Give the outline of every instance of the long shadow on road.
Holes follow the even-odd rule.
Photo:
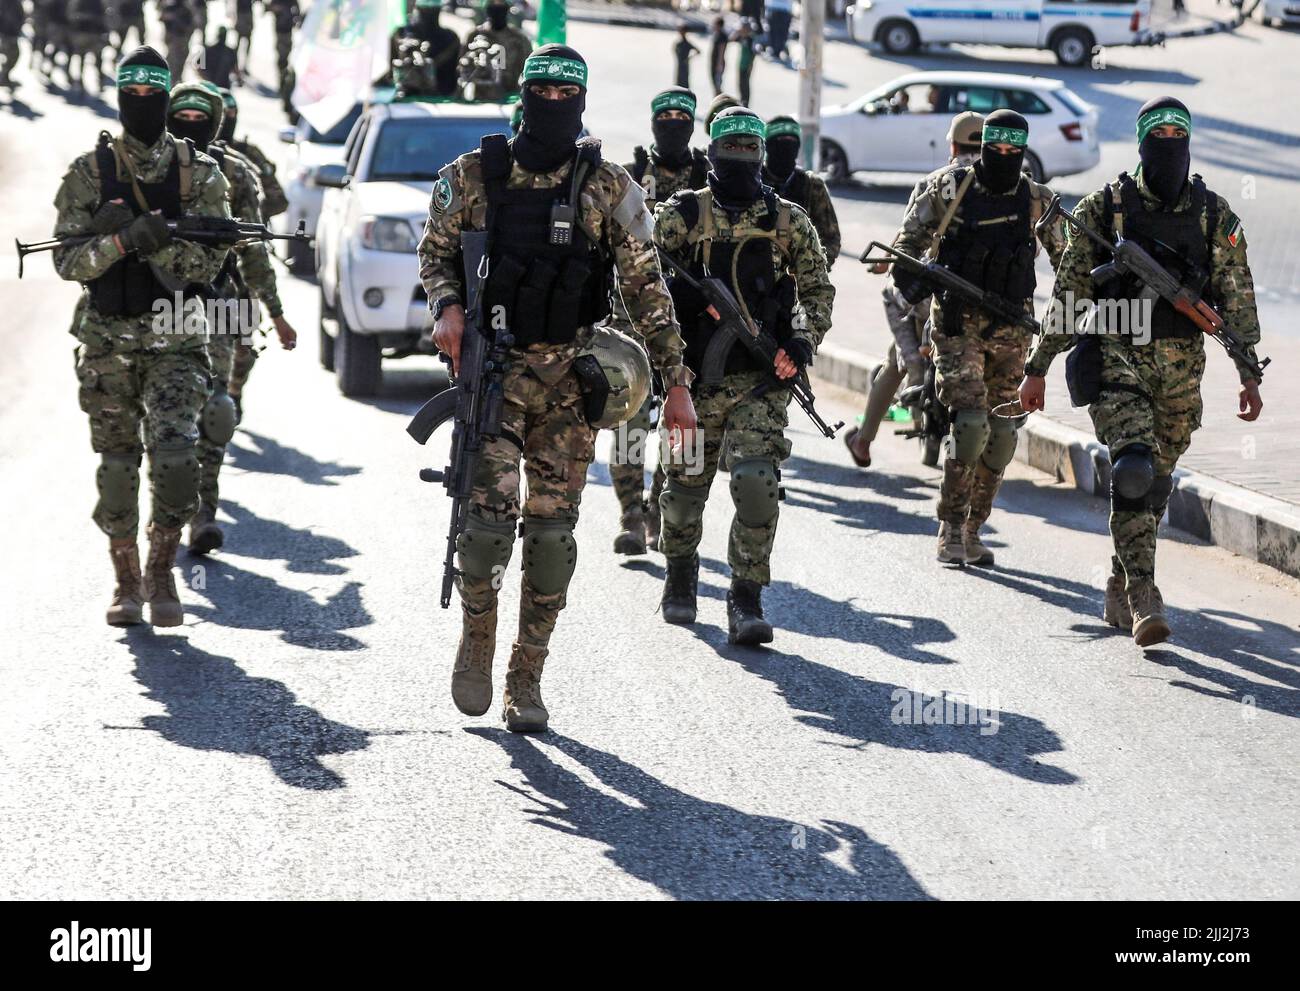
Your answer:
[[[525,780],[525,787],[498,782],[537,806],[526,811],[538,825],[608,846],[607,857],[625,873],[648,883],[669,896],[683,900],[726,899],[931,900],[895,853],[854,825],[828,820],[816,826],[747,812],[719,803],[703,800],[672,787],[618,757],[554,733],[530,739],[499,730],[469,729],[470,733],[501,746]],[[618,798],[590,785],[551,758],[551,749],[580,764]],[[828,858],[847,847],[847,867]]]
[[[318,460],[310,455],[265,436],[242,428],[227,448],[228,463],[239,469],[269,474],[290,476],[306,484],[332,486],[340,484],[334,479],[358,474],[363,468]],[[251,440],[254,446],[245,446],[240,440]]]
[[[293,527],[278,521],[262,519],[238,503],[224,498],[220,507],[236,522],[230,533],[232,551],[240,556],[261,560],[282,560],[290,572],[329,575],[343,574],[347,570],[334,561],[338,559],[354,557],[358,552],[343,540],[307,529]]]

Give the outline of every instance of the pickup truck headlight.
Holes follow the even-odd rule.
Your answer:
[[[405,219],[388,217],[368,217],[362,219],[361,230],[361,242],[364,247],[372,250],[409,253],[415,251],[418,243],[411,226]]]

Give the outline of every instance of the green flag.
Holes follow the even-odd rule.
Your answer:
[[[566,44],[567,17],[565,0],[540,0],[537,16],[537,33],[536,42],[537,46],[553,43]]]

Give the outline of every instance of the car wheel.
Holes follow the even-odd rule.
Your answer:
[[[1041,160],[1035,153],[1030,150],[1026,149],[1024,153],[1024,165],[1027,169],[1030,176],[1034,181],[1042,183],[1046,181],[1046,177]]]
[[[323,290],[319,294],[319,316],[318,321],[319,353],[318,357],[322,368],[328,372],[333,372],[335,368],[334,339],[329,332],[326,325],[328,321],[333,321],[335,317],[332,307],[329,306]]]
[[[1095,43],[1093,36],[1087,30],[1076,28],[1066,28],[1058,32],[1052,39],[1051,47],[1059,64],[1070,67],[1080,67],[1087,64]]]
[[[882,24],[877,33],[877,38],[884,50],[891,54],[908,54],[916,51],[919,46],[919,36],[915,27],[907,21],[897,20],[891,20]]]
[[[347,397],[371,397],[378,391],[381,380],[381,352],[378,341],[373,337],[357,334],[348,327],[341,306],[337,316],[338,332],[334,349],[335,372],[340,392]]]
[[[846,153],[836,142],[824,139],[821,143],[821,159],[822,171],[830,184],[847,182],[851,174]]]

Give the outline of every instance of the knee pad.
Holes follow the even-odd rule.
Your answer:
[[[199,421],[200,429],[204,438],[215,445],[222,446],[227,445],[234,435],[237,419],[237,414],[234,401],[224,389],[213,393],[202,409]]]
[[[1112,465],[1111,476],[1111,486],[1113,497],[1117,494],[1120,498],[1145,504],[1144,500],[1152,486],[1155,477],[1152,450],[1145,444],[1130,444],[1121,449],[1117,454]]]
[[[576,541],[573,534],[574,522],[569,520],[534,518],[524,518],[524,551],[523,568],[526,579],[535,591],[543,595],[561,594],[566,590],[576,567]]]
[[[990,416],[990,434],[982,456],[985,466],[995,472],[1002,472],[1012,460],[1017,446],[1018,434],[1016,420]]]
[[[991,430],[987,414],[977,410],[956,410],[953,414],[950,437],[950,457],[967,466],[974,466],[987,445]]]
[[[660,498],[661,516],[664,523],[679,528],[685,528],[697,523],[702,519],[707,497],[695,489],[680,484],[676,479],[669,477],[666,481]]]
[[[743,524],[753,527],[766,526],[776,518],[779,507],[779,471],[772,461],[764,459],[745,459],[732,464],[730,472],[730,490],[737,517]]]
[[[1159,518],[1163,516],[1168,504],[1174,485],[1172,475],[1157,475],[1153,480],[1151,487],[1147,492],[1145,500],[1147,508]]]
[[[97,471],[96,480],[100,504],[106,510],[113,513],[121,513],[138,507],[138,499],[140,456],[135,454],[119,454],[107,453],[102,455],[100,467]]]
[[[187,506],[197,500],[200,477],[200,466],[195,447],[191,445],[178,448],[158,449],[150,453],[150,472],[154,493],[159,500],[169,506]]]
[[[485,580],[497,577],[507,566],[511,557],[515,533],[514,521],[491,522],[471,511],[467,516],[466,526],[457,538],[458,569],[471,579]]]

